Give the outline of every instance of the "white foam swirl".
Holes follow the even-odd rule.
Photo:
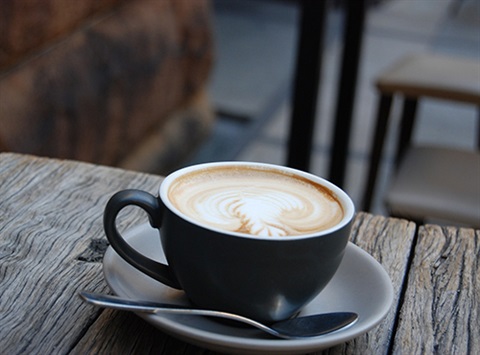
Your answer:
[[[240,176],[238,171],[227,173],[222,173],[199,176],[198,172],[193,179],[181,179],[170,188],[169,197],[179,210],[201,223],[220,229],[261,236],[288,236],[306,234],[316,231],[326,229],[338,223],[343,215],[343,211],[338,201],[322,187],[290,176],[271,172],[259,171],[255,173],[249,172],[248,177]]]

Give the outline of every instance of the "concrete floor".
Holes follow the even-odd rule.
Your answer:
[[[214,103],[219,113],[219,118],[211,139],[190,163],[225,160],[245,160],[285,164],[290,110],[289,94],[296,42],[297,9],[292,3],[272,0],[255,1],[215,0],[214,20],[218,46],[217,64],[213,73],[210,91]],[[379,4],[369,8],[366,21],[353,121],[345,189],[359,207],[366,177],[366,167],[373,130],[373,120],[376,113],[377,97],[372,83],[376,74],[406,54],[428,51],[480,59],[480,1],[464,0],[457,14],[448,14],[452,0],[385,0]],[[328,15],[321,81],[318,100],[316,125],[311,172],[326,177],[328,167],[341,51],[341,26],[343,15],[341,10],[332,8]],[[421,143],[452,144],[459,147],[473,149],[475,145],[478,113],[475,107],[429,99],[419,106],[414,140]],[[373,209],[373,213],[384,214],[381,195],[387,186],[390,173],[394,140],[389,139]],[[398,102],[393,111],[397,123],[399,107]]]

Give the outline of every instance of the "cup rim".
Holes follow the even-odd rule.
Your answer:
[[[223,161],[219,162],[201,163],[182,168],[173,172],[166,176],[160,185],[158,192],[163,204],[171,211],[185,220],[202,228],[214,231],[221,234],[226,234],[230,236],[261,240],[283,241],[313,238],[331,234],[331,233],[341,229],[350,223],[354,217],[355,211],[354,203],[348,194],[336,185],[321,177],[304,171],[284,166],[266,163],[243,161]],[[322,185],[330,189],[336,196],[341,203],[344,210],[344,215],[341,221],[334,226],[324,230],[306,234],[287,236],[259,236],[250,234],[231,231],[213,227],[205,223],[201,223],[182,212],[172,204],[168,197],[168,189],[172,182],[179,177],[187,173],[199,170],[217,167],[228,166],[251,167],[263,168],[285,172],[296,175]]]

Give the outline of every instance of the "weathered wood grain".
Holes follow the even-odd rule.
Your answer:
[[[76,295],[79,288],[104,292],[110,291],[104,282],[101,262],[90,262],[89,251],[105,239],[102,224],[103,209],[109,197],[116,191],[127,188],[139,188],[154,193],[161,181],[162,177],[81,163],[2,153],[0,160],[0,353],[11,354],[35,353],[76,354],[95,353],[216,354],[210,351],[187,344],[163,333],[132,314],[118,311],[100,310],[83,303]],[[391,278],[394,287],[395,299],[391,311],[383,322],[366,334],[344,344],[329,349],[321,354],[384,354],[392,351],[397,354],[426,353],[475,353],[480,347],[478,332],[480,321],[479,303],[480,273],[480,231],[432,226],[421,227],[417,241],[414,236],[416,225],[407,221],[360,213],[356,216],[351,235],[351,240],[376,258],[384,267]],[[119,228],[128,228],[147,218],[141,210],[133,208],[122,215]]]
[[[0,303],[2,311],[0,321],[0,348],[10,353],[34,352],[39,353],[87,353],[152,352],[166,354],[180,351],[187,354],[205,353],[204,349],[185,344],[162,333],[131,314],[112,311],[100,311],[82,303],[76,296],[77,290],[85,288],[100,291],[109,291],[103,280],[100,263],[91,263],[79,260],[94,239],[104,238],[101,222],[103,209],[109,197],[116,191],[126,188],[139,188],[153,192],[161,181],[160,177],[82,163],[44,159],[13,154],[0,154],[1,203],[0,244],[1,249],[0,284],[2,295]],[[397,294],[401,287],[414,229],[412,223],[359,213],[353,227],[351,240],[371,254],[382,263],[391,277]],[[330,349],[330,353],[383,352],[389,341],[396,305],[383,324],[367,334],[341,346]],[[126,228],[144,217],[139,211],[129,211],[122,220],[120,228]]]
[[[395,297],[390,311],[386,318],[376,327],[367,333],[348,342],[321,352],[325,354],[384,354],[388,352],[393,331],[400,294],[408,267],[408,261],[415,234],[415,224],[404,220],[375,216],[365,213],[358,213],[352,229],[350,240],[373,256],[385,269],[389,275],[393,284]]]
[[[160,177],[74,162],[44,159],[5,153],[0,155],[0,350],[1,354],[33,354],[68,353],[84,332],[87,325],[91,324],[100,312],[83,304],[77,296],[77,290],[88,289],[103,292],[108,290],[102,276],[101,263],[88,263],[77,259],[89,246],[92,238],[104,238],[102,223],[103,209],[109,197],[116,191],[126,188],[139,188],[154,192],[161,181]],[[139,217],[139,213],[130,213],[119,225],[126,227]]]
[[[159,354],[212,355],[216,353],[186,343],[167,335],[132,313],[119,311],[105,310],[94,324],[90,327],[88,331],[71,353],[80,355],[89,354]]]
[[[409,282],[400,316],[400,321],[395,339],[394,354],[478,354],[480,347],[480,230],[441,227],[432,225],[420,227],[418,243],[409,277]]]

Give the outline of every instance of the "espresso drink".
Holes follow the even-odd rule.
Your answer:
[[[226,166],[203,169],[185,174],[175,180],[171,185],[168,192],[168,198],[177,209],[199,223],[216,229],[260,236],[294,236],[308,234],[324,230],[334,226],[342,220],[344,213],[341,203],[328,188],[299,176],[276,170],[258,167],[230,167]]]

